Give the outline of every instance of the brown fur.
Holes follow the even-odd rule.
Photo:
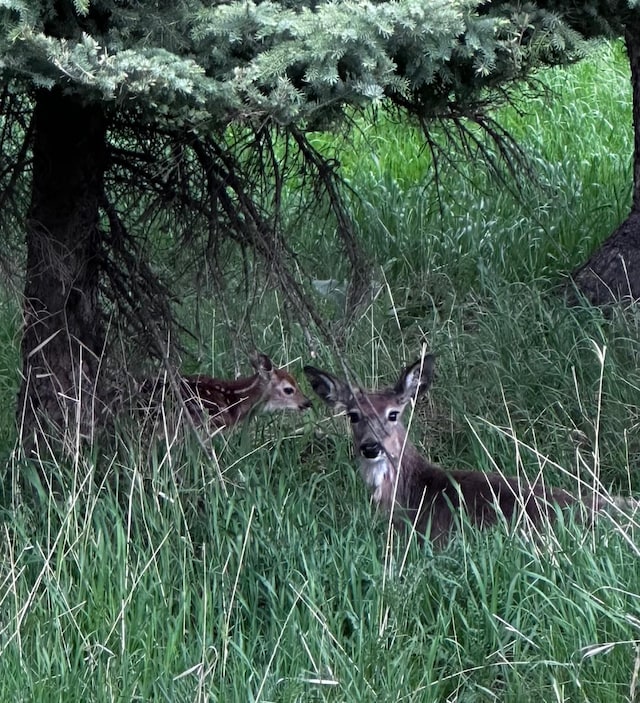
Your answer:
[[[516,515],[524,516],[536,526],[554,516],[554,505],[564,509],[577,501],[571,494],[563,490],[544,486],[540,481],[532,486],[516,478],[503,476],[499,474],[460,470],[446,471],[423,458],[412,445],[407,444],[402,462],[404,469],[399,472],[394,508],[392,500],[394,486],[388,481],[380,505],[388,512],[394,511],[394,521],[396,525],[410,521],[418,533],[423,535],[428,531],[433,542],[445,542],[455,525],[456,515],[464,511],[473,525],[480,528],[492,526],[502,519],[511,522]]]
[[[353,439],[362,477],[372,490],[374,501],[391,514],[395,525],[413,524],[420,535],[429,535],[433,541],[442,543],[448,539],[460,514],[464,511],[473,525],[483,529],[502,520],[526,519],[537,526],[554,517],[556,508],[564,509],[578,504],[578,499],[566,491],[545,486],[540,479],[531,485],[525,480],[500,474],[458,470],[446,471],[423,457],[409,440],[401,419],[402,412],[411,400],[427,390],[433,378],[434,357],[429,355],[405,369],[394,387],[381,391],[369,392],[351,388],[348,384],[327,373],[309,366],[304,369],[314,391],[329,406],[346,411],[352,422]],[[603,507],[599,501],[586,507],[598,510]]]

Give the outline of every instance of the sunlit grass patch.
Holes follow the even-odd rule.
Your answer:
[[[505,107],[496,114],[501,124],[511,131],[527,156],[530,171],[519,184],[494,179],[478,159],[453,158],[455,163],[440,161],[436,191],[431,156],[419,131],[383,118],[374,126],[366,124],[350,133],[347,139],[326,143],[341,164],[341,171],[356,194],[351,202],[361,238],[374,261],[382,264],[392,280],[406,280],[429,272],[447,275],[460,296],[496,278],[523,282],[544,277],[557,282],[583,261],[593,248],[626,217],[631,198],[633,139],[628,61],[620,46],[603,44],[593,57],[571,68],[540,73],[539,80],[544,89],[520,99],[515,108]],[[324,253],[334,242],[325,232],[312,243],[318,250],[318,278],[339,278],[343,273],[336,258]],[[314,237],[314,227],[301,234],[308,242]]]

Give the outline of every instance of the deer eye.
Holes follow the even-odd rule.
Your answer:
[[[359,413],[354,411],[351,411],[347,413],[347,415],[351,423],[353,424],[357,423],[360,419],[360,417]]]
[[[286,387],[284,387],[283,390],[284,394],[288,395],[292,395],[294,393],[294,389],[292,387],[288,386]]]
[[[390,411],[388,414],[388,420],[392,422],[396,422],[398,419],[399,412],[397,411]]]

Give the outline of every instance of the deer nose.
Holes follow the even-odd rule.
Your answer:
[[[374,459],[378,458],[381,453],[381,445],[377,442],[367,442],[360,445],[360,451],[362,455],[366,458],[370,459]]]
[[[299,408],[303,411],[312,407],[312,402],[308,399],[306,399],[300,404]]]

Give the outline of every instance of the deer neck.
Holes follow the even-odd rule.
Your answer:
[[[227,424],[235,424],[242,421],[250,415],[259,412],[264,404],[264,398],[266,390],[263,380],[257,373],[252,376],[227,382],[219,388],[223,393],[226,406],[223,413],[227,415]]]
[[[415,465],[423,461],[415,446],[408,440],[405,428],[398,428],[386,453],[374,460],[366,459],[360,455],[359,464],[361,476],[372,492],[372,499],[383,508],[389,511],[396,505],[406,505],[408,480]]]

